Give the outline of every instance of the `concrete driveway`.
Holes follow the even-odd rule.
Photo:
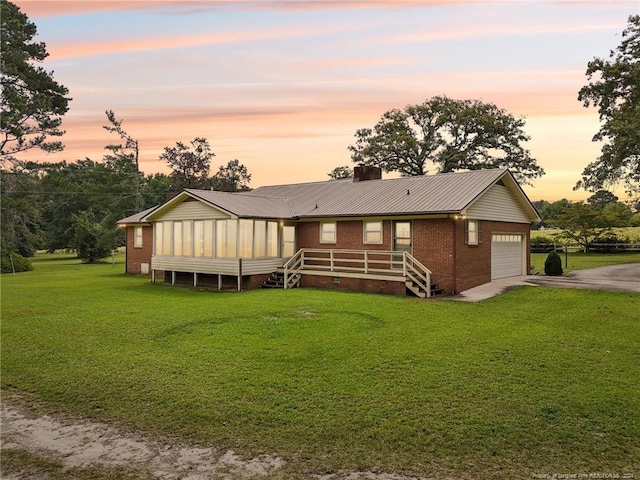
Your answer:
[[[448,299],[473,302],[489,298],[519,285],[540,286],[603,290],[607,291],[640,292],[640,263],[615,265],[579,270],[573,271],[563,276],[558,277],[535,275],[531,275],[501,279],[464,291]]]

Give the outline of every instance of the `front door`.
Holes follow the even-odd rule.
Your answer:
[[[296,252],[295,247],[295,226],[284,226],[282,234],[282,258],[289,258],[293,256]]]
[[[394,251],[411,253],[412,249],[411,221],[394,221],[393,226],[393,249]],[[393,268],[402,268],[402,255],[394,255],[393,260]]]

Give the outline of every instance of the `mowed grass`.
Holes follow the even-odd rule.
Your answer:
[[[288,462],[277,478],[306,478],[315,474],[357,471],[393,472],[437,478],[531,478],[537,474],[601,473],[638,474],[640,466],[640,294],[525,287],[476,304],[304,289],[220,293],[150,284],[147,278],[122,275],[123,265],[81,265],[65,256],[36,262],[34,272],[2,276],[2,387],[5,398],[37,404],[42,412],[61,413],[109,422],[161,438],[232,449],[248,459],[260,454],[278,455]]]
[[[569,252],[565,255],[564,251],[559,252],[562,262],[563,271],[566,273],[575,270],[605,266],[610,265],[630,263],[640,263],[640,252],[614,253],[597,253]],[[533,253],[531,256],[531,264],[537,272],[544,274],[544,266],[548,253]]]

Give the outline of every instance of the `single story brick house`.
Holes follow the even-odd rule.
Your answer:
[[[531,222],[540,220],[537,212],[509,170],[493,169],[425,176],[382,179],[380,168],[358,166],[353,179],[261,187],[252,191],[233,193],[188,189],[159,206],[120,221],[120,225],[127,228],[127,273],[150,272],[153,281],[226,289],[249,289],[263,286],[336,288],[427,297],[437,293],[456,293],[499,278],[529,273],[529,243]]]

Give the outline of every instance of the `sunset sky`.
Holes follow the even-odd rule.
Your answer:
[[[374,125],[386,109],[420,103],[435,95],[489,101],[526,120],[526,132],[533,138],[526,145],[547,174],[524,189],[532,200],[583,199],[590,194],[572,190],[583,168],[599,155],[600,145],[590,140],[599,127],[598,112],[577,102],[578,91],[586,82],[586,64],[595,57],[605,58],[619,43],[629,15],[640,13],[640,0],[512,0],[490,1],[457,0],[241,1],[58,1],[14,0],[38,27],[38,41],[45,42],[50,55],[42,65],[68,88],[73,99],[63,123],[65,151],[55,154],[38,154],[39,160],[52,161],[103,158],[104,146],[119,139],[105,130],[107,109],[113,109],[127,132],[140,141],[142,170],[146,173],[169,172],[158,158],[164,147],[204,136],[216,152],[211,171],[236,158],[252,173],[251,186],[326,180],[333,167],[352,164],[348,150],[357,129]]]

